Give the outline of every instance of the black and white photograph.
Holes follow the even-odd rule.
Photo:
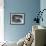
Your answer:
[[[24,18],[25,20],[24,13],[11,13],[10,16],[10,24],[24,24]]]

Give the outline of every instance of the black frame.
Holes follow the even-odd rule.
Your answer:
[[[10,13],[10,24],[13,25],[24,25],[25,23],[25,13]],[[17,14],[22,14],[24,18],[24,23],[22,24],[18,24],[14,23],[16,24],[11,23],[11,16],[14,16],[12,14],[16,15]]]

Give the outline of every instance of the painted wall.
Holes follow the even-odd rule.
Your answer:
[[[46,27],[46,10],[43,12],[42,18],[43,16],[43,23],[41,20],[40,25],[41,25]],[[46,9],[46,4],[46,0],[41,0],[40,3],[40,7],[41,11],[44,9]]]
[[[32,26],[32,24],[36,24],[33,22],[34,17],[38,16],[36,14],[36,12],[38,12],[40,8],[40,0],[4,0],[4,7],[5,5],[4,10],[4,30],[5,40],[10,41],[17,41],[21,38],[25,36],[30,30],[31,32]],[[11,25],[10,22],[10,14],[11,12],[18,13],[25,13],[25,24],[23,25]]]

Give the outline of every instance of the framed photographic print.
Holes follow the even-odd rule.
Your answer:
[[[10,13],[10,24],[24,24],[25,22],[25,17],[24,13]]]

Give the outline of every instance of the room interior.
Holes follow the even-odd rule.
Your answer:
[[[46,0],[11,0],[13,1],[9,0],[0,0],[0,19],[1,17],[0,22],[0,46],[46,46],[46,15],[45,17],[46,13],[46,8],[45,3],[46,5]],[[42,13],[42,15],[42,16],[39,15]],[[36,18],[35,22],[34,19],[34,18]],[[14,19],[13,21],[13,17],[14,15]],[[45,10],[43,13],[42,12],[44,10]],[[40,14],[37,13],[39,13],[40,11]],[[37,18],[38,15],[38,20]],[[17,18],[17,16],[18,16],[18,17]],[[39,18],[40,17],[42,18]],[[37,22],[38,21],[40,22]],[[30,33],[29,34],[29,32],[30,32]],[[30,40],[31,40],[31,41],[30,42]]]

